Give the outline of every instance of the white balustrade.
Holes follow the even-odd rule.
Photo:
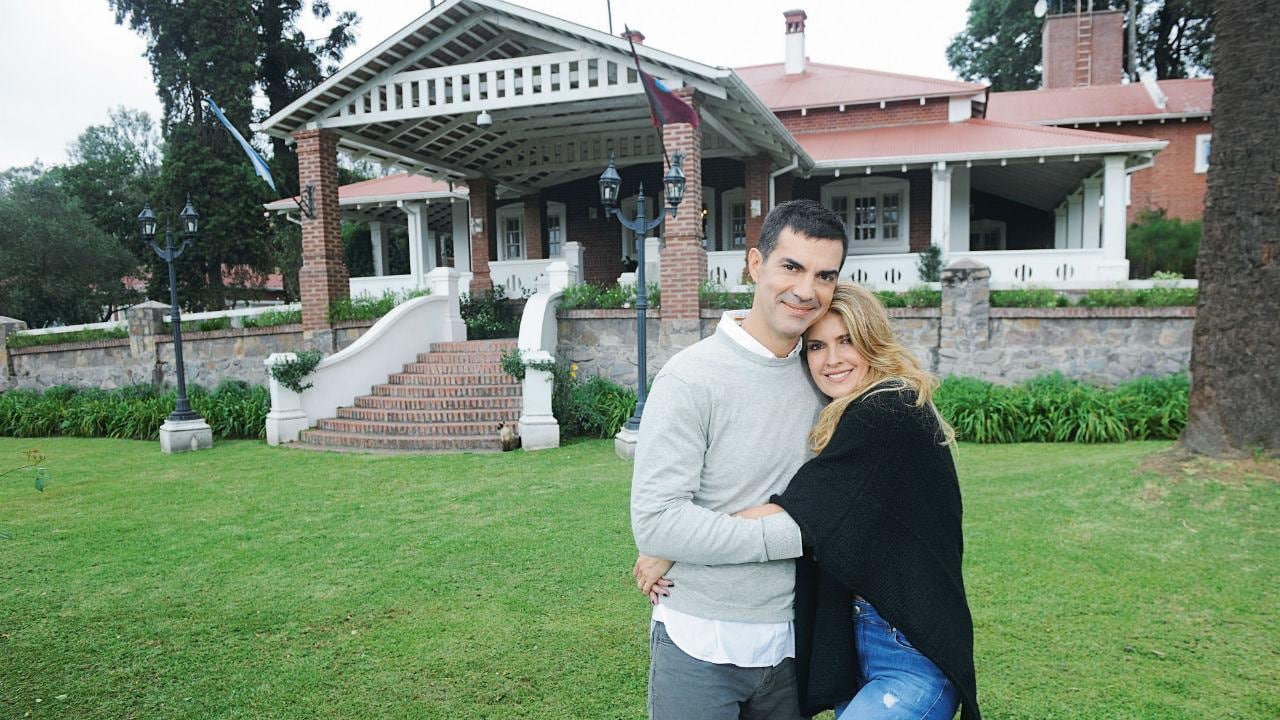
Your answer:
[[[546,282],[546,272],[552,261],[548,259],[522,260],[494,261],[489,263],[491,281],[496,285],[502,285],[505,289],[507,297],[516,298],[529,295],[537,291],[540,286]]]
[[[1105,259],[1104,252],[1098,248],[1089,249],[1013,250],[960,252],[949,253],[946,258],[947,264],[963,258],[970,258],[991,268],[991,284],[994,289],[1035,286],[1067,289],[1082,284],[1092,284],[1100,286],[1110,280],[1101,267]]]
[[[847,256],[841,274],[841,279],[848,279],[868,288],[878,290],[905,291],[921,283],[917,265],[918,254],[896,253],[894,254],[860,254]]]
[[[387,293],[403,294],[422,288],[421,283],[415,283],[412,275],[385,276],[355,277],[349,279],[350,295],[353,299],[361,296],[380,297]]]
[[[734,288],[741,284],[741,280],[745,264],[745,251],[740,249],[727,251],[712,251],[707,253],[707,281],[713,284],[730,288]]]
[[[21,330],[19,334],[24,335],[45,335],[72,332],[84,330],[105,330],[119,328],[123,328],[128,325],[124,322],[113,321],[111,322],[105,322],[38,328]]]

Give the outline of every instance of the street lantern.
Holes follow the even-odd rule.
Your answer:
[[[636,281],[637,339],[637,401],[634,413],[624,426],[625,430],[633,433],[638,431],[647,395],[646,339],[647,289],[645,275],[645,236],[664,221],[666,214],[675,217],[683,197],[686,181],[682,167],[683,153],[676,152],[672,157],[670,170],[663,180],[665,196],[669,207],[665,209],[657,208],[656,218],[649,220],[646,215],[646,202],[642,183],[637,200],[634,220],[626,219],[618,207],[621,178],[617,172],[612,153],[607,167],[599,180],[601,202],[605,209],[606,217],[613,215],[626,228],[632,230],[635,235],[638,256]]]
[[[609,158],[609,163],[606,169],[599,179],[600,197],[601,203],[607,211],[618,208],[621,179],[616,169],[613,153]]]
[[[188,238],[193,238],[198,229],[199,215],[193,206],[189,194],[188,194],[186,203],[179,216],[182,223],[184,236]]]
[[[156,218],[147,202],[138,217],[141,234],[144,240],[149,242],[154,239],[156,232]]]
[[[685,189],[686,181],[682,166],[683,154],[677,151],[673,156],[670,169],[663,181],[667,201],[670,208],[674,209],[678,207],[682,201]]]
[[[174,359],[177,383],[177,395],[175,408],[160,429],[162,449],[166,452],[189,450],[212,446],[212,436],[210,428],[197,412],[191,408],[186,389],[181,330],[181,316],[177,296],[175,262],[192,243],[199,226],[199,216],[188,195],[186,205],[179,214],[184,239],[179,247],[174,248],[172,228],[166,224],[164,248],[154,242],[158,221],[147,203],[138,217],[141,235],[168,265],[171,303],[170,320],[173,337]]]

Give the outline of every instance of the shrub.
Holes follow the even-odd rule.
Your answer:
[[[293,358],[277,363],[269,367],[269,373],[272,378],[297,394],[314,386],[310,383],[303,383],[304,379],[312,373],[324,356],[322,352],[313,350],[305,350],[296,353]]]
[[[940,247],[936,245],[931,245],[919,253],[917,261],[917,268],[921,282],[939,282],[942,268],[942,252]]]
[[[272,327],[285,325],[298,324],[302,322],[302,315],[301,310],[269,310],[255,316],[248,316],[243,319],[243,327],[249,328],[254,327]]]
[[[400,293],[388,290],[378,297],[363,295],[352,298],[341,298],[332,302],[327,313],[330,322],[357,320],[375,320],[385,315],[398,305],[408,300],[431,294],[429,288]],[[300,312],[298,316],[299,323],[301,319]]]
[[[1142,378],[1111,388],[1098,388],[1055,373],[1035,378],[1014,387],[1006,387],[976,379],[950,377],[944,380],[935,397],[938,409],[954,428],[958,439],[982,443],[1036,442],[1070,442],[1091,443],[1176,438],[1186,423],[1189,383],[1185,374],[1163,378]]]
[[[1149,307],[1194,306],[1197,295],[1197,288],[1183,288],[1157,287],[1156,288],[1131,290],[1125,289],[1090,290],[1078,301],[1079,306],[1092,307],[1125,307],[1142,306]]]
[[[1068,297],[1050,289],[1044,288],[1025,289],[990,291],[990,306],[997,307],[1046,308],[1071,306],[1071,302]]]
[[[153,440],[158,438],[159,429],[176,404],[176,391],[148,386],[130,386],[114,390],[57,386],[44,391],[14,390],[0,394],[0,436],[35,437],[58,435]],[[192,407],[206,419],[215,435],[224,438],[261,438],[265,436],[265,417],[269,409],[269,394],[266,388],[237,381],[226,381],[210,392],[193,385],[188,394]]]
[[[565,310],[580,309],[621,309],[634,307],[636,300],[635,286],[615,284],[611,286],[587,283],[582,283],[569,286],[564,291],[558,308]],[[646,299],[649,307],[660,307],[661,295],[658,283],[647,283]]]
[[[221,317],[217,318],[210,318],[198,320],[185,321],[181,323],[181,328],[183,333],[203,332],[229,329],[231,327],[230,318],[226,317]],[[163,325],[163,332],[167,334],[172,334],[172,323],[166,322]]]
[[[699,301],[700,307],[709,309],[728,310],[750,309],[754,299],[754,289],[746,292],[733,292],[720,283],[704,282],[699,288]]]
[[[1188,221],[1167,218],[1165,209],[1148,209],[1141,212],[1135,223],[1129,226],[1126,237],[1126,256],[1130,262],[1131,278],[1152,278],[1157,271],[1179,272],[1183,277],[1194,278],[1202,228],[1200,220]]]
[[[886,308],[917,308],[940,307],[942,299],[941,291],[931,289],[922,284],[904,292],[884,291],[873,291],[873,293]]]
[[[573,408],[570,414],[573,421],[572,434],[603,438],[614,437],[634,411],[637,400],[635,390],[621,386],[603,376],[595,376],[573,385],[570,395]]]
[[[57,333],[39,334],[16,333],[6,337],[6,347],[13,349],[54,344],[122,339],[128,339],[128,332],[127,327],[121,326],[114,328],[81,330]]]
[[[501,285],[495,285],[491,291],[479,293],[462,293],[460,300],[460,312],[468,330],[468,340],[518,337],[519,320],[507,299],[505,288]]]

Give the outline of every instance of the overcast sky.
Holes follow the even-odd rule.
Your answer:
[[[32,163],[36,158],[47,164],[65,163],[68,145],[89,125],[107,122],[109,109],[120,105],[161,115],[142,38],[116,23],[106,0],[0,0],[0,169]],[[737,66],[783,61],[783,11],[798,7],[807,11],[806,54],[815,61],[942,78],[955,78],[945,61],[945,46],[964,26],[968,0],[698,0],[612,0],[614,31],[621,32],[624,23],[645,33],[648,45],[711,65]],[[334,10],[355,9],[362,17],[356,44],[345,56],[350,62],[429,9],[429,0],[330,0]],[[607,0],[517,0],[519,4],[602,30],[608,30]],[[307,23],[309,34],[321,35],[320,23]]]

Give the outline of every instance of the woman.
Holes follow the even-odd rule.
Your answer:
[[[972,654],[972,626],[961,574],[961,498],[951,453],[952,433],[930,400],[938,381],[895,338],[882,304],[869,292],[848,282],[838,285],[829,312],[805,333],[804,347],[808,367],[818,388],[831,399],[808,438],[817,456],[801,467],[785,492],[768,503],[737,514],[753,518],[786,511],[801,528],[807,555],[797,560],[796,616],[797,676],[802,709],[808,716],[835,706],[838,720],[949,720],[962,705],[964,720],[979,719]],[[661,595],[679,590],[659,585]]]

